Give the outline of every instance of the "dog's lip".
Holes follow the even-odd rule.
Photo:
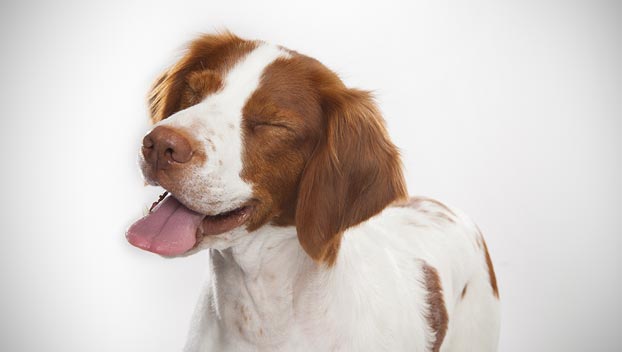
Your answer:
[[[231,210],[219,213],[215,215],[206,215],[202,222],[218,222],[233,218],[234,217],[240,217],[240,223],[236,227],[236,228],[243,225],[247,222],[251,215],[253,210],[254,210],[254,206],[246,203],[243,205],[235,208]]]
[[[229,215],[244,208],[254,208],[256,201],[252,199],[243,202],[231,207],[225,209],[228,209],[217,213],[216,213],[209,212],[211,213],[200,212],[203,214],[207,217],[215,218]],[[217,204],[221,204],[219,203],[214,203]]]
[[[228,232],[245,225],[251,217],[255,207],[249,203],[244,203],[243,205],[224,212],[219,213],[215,215],[205,215],[201,225],[197,230],[197,239],[199,240],[204,237],[217,235]]]
[[[250,210],[254,209],[258,202],[259,201],[253,198],[243,202],[239,205],[231,208],[227,210],[214,214],[210,214],[199,212],[207,218],[215,219],[221,217],[231,215],[234,213],[245,209]],[[178,197],[177,197],[169,191],[165,189],[163,193],[159,195],[157,200],[153,203],[149,209],[149,213],[151,213],[155,207],[165,199],[169,194],[181,202]],[[184,204],[188,208],[194,210],[196,207],[190,207]]]

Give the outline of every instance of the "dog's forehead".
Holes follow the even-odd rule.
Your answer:
[[[262,76],[267,67],[280,58],[289,58],[290,54],[285,50],[277,46],[267,43],[258,43],[258,46],[243,57],[227,72],[223,78],[223,87],[218,91],[205,97],[200,104],[206,109],[211,110],[216,110],[231,119],[235,120],[239,123],[242,111],[245,104],[260,85]]]

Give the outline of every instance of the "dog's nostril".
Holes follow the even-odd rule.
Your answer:
[[[151,139],[151,134],[149,134],[144,137],[142,142],[142,146],[146,148],[152,148],[154,143],[153,142],[152,137]]]
[[[147,153],[150,155],[148,159],[155,169],[167,169],[172,162],[180,163],[185,163],[191,160],[193,153],[192,147],[190,141],[183,135],[174,129],[162,126],[158,126],[151,131],[143,140],[143,153]]]

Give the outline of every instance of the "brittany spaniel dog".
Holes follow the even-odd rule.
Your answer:
[[[204,249],[209,249],[211,278],[198,303],[187,340],[185,351],[496,351],[499,332],[499,303],[496,279],[486,244],[477,226],[462,213],[434,200],[420,197],[408,198],[398,151],[387,135],[384,122],[369,92],[347,88],[337,76],[318,61],[289,49],[224,33],[202,36],[191,43],[185,55],[155,82],[148,99],[153,129],[144,137],[139,159],[146,183],[163,187],[167,192],[148,214],[130,227],[126,235],[131,245],[168,257],[189,255]]]

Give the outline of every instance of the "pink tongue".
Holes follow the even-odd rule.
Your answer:
[[[169,256],[182,254],[193,248],[196,242],[196,234],[197,230],[205,216],[195,212],[186,207],[173,197],[169,195],[150,213],[130,226],[126,233],[126,237],[129,242],[136,247],[162,255]]]

